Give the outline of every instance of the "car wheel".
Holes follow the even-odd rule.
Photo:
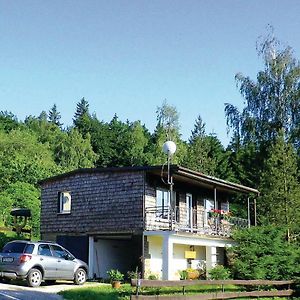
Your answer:
[[[51,285],[56,283],[56,280],[45,280],[45,282],[47,285]]]
[[[32,268],[29,272],[26,279],[28,286],[33,287],[37,287],[41,284],[42,278],[42,274],[40,270]]]
[[[81,268],[80,268],[75,272],[74,279],[74,283],[78,285],[81,285],[85,283],[87,278],[87,275],[85,270]]]

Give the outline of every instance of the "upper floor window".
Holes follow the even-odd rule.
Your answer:
[[[159,217],[166,218],[168,217],[170,200],[169,197],[169,192],[168,190],[158,189],[156,191],[156,197],[157,215]]]
[[[58,208],[59,206],[58,212],[61,213],[70,213],[71,211],[71,193],[66,191],[64,192],[59,192],[58,200],[59,202]]]

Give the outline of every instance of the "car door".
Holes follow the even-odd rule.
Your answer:
[[[53,279],[57,278],[58,274],[57,272],[58,264],[58,259],[52,255],[52,253],[48,244],[41,244],[38,246],[38,250],[39,262],[44,270],[44,279]]]
[[[64,248],[58,245],[51,245],[51,249],[54,256],[57,258],[58,262],[57,267],[57,271],[59,275],[59,278],[64,279],[72,279],[74,278],[74,274],[75,266],[76,262],[74,261],[74,257],[67,252]]]

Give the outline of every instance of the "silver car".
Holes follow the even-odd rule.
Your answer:
[[[14,279],[26,279],[28,286],[35,287],[39,286],[43,280],[47,283],[53,283],[57,280],[61,279],[66,280],[73,280],[75,284],[81,285],[87,280],[88,267],[86,263],[74,257],[71,253],[61,246],[56,243],[43,241],[36,242],[17,240],[6,244],[0,254],[0,279],[2,278],[7,280]]]

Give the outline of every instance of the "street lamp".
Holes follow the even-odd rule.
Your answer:
[[[163,145],[163,152],[168,155],[167,164],[167,182],[169,185],[169,193],[170,193],[169,197],[170,201],[169,205],[170,213],[170,222],[169,227],[170,225],[170,230],[172,230],[173,220],[173,216],[175,208],[175,206],[173,202],[173,179],[170,173],[171,158],[176,151],[176,144],[172,141],[166,141]]]

